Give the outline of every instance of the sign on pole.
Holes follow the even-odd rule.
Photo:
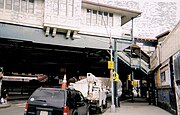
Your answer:
[[[119,77],[118,73],[114,71],[112,76],[111,76],[110,80],[117,81],[119,81]]]
[[[114,62],[112,61],[108,61],[108,69],[114,69]]]

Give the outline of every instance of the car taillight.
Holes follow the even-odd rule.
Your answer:
[[[25,107],[25,111],[27,111],[28,107],[28,102],[27,102]]]
[[[64,107],[63,115],[69,115],[69,107],[67,106]]]

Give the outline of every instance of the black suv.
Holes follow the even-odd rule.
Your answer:
[[[46,88],[40,87],[30,96],[26,104],[24,115],[89,115],[89,105],[88,101],[84,98],[81,92],[73,89],[69,89],[51,88]]]

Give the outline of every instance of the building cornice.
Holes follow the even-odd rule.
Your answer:
[[[82,0],[82,3],[90,4],[102,7],[111,8],[111,9],[120,10],[133,13],[141,14],[142,12],[128,9],[118,7],[105,4],[93,2],[88,0]]]
[[[128,22],[132,19],[138,17],[140,15],[141,15],[142,12],[128,9],[118,7],[105,4],[94,2],[87,0],[82,0],[82,6],[88,8],[92,8],[96,10],[100,10],[109,12],[116,13],[121,15],[121,21],[122,19],[121,24],[122,25],[123,25]]]

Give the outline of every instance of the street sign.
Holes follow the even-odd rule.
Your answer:
[[[108,61],[108,69],[114,69],[114,62],[112,61]]]
[[[114,71],[113,74],[113,76],[111,76],[110,80],[114,79],[112,80],[114,81],[119,81],[119,77],[118,73]]]
[[[130,79],[131,81],[131,74],[130,74],[127,76],[129,81]]]
[[[116,81],[120,80],[119,79],[119,76],[117,72],[114,71],[113,74],[115,82]]]

